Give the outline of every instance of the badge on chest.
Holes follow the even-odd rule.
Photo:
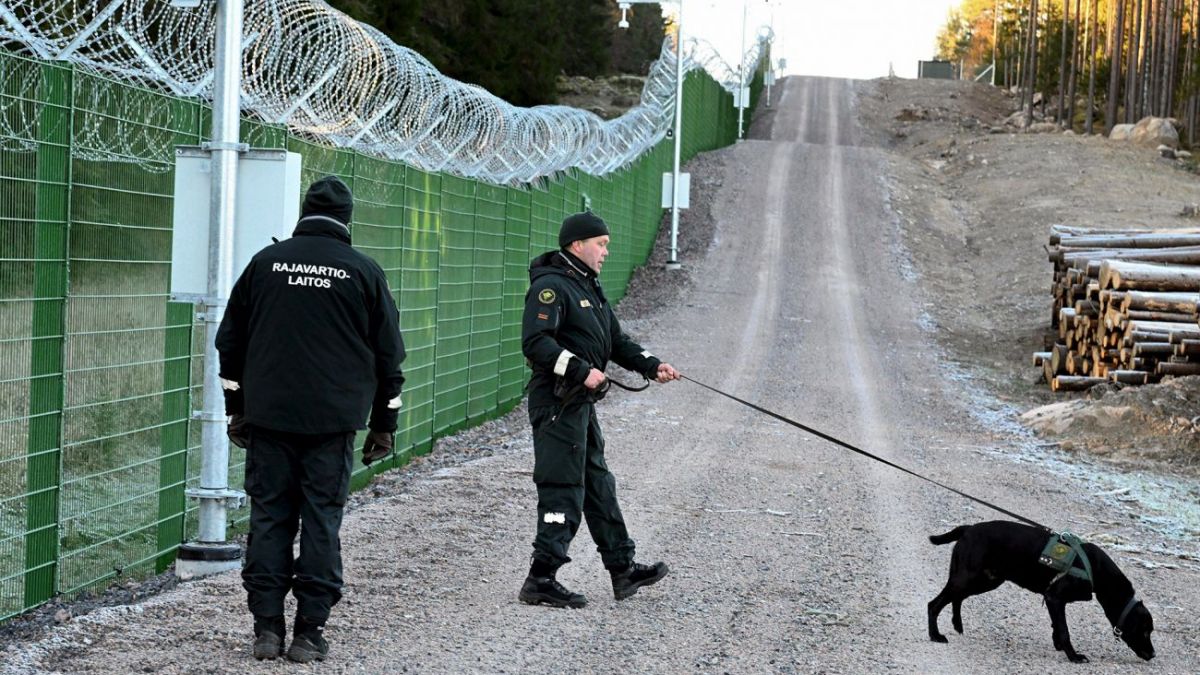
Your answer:
[[[580,307],[587,308],[593,307],[588,299],[583,299],[581,300],[580,301]]]

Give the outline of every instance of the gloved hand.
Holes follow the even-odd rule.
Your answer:
[[[369,431],[365,440],[363,448],[362,461],[365,466],[369,466],[374,462],[384,458],[392,452],[394,444],[394,432],[385,432],[373,430]]]
[[[230,416],[227,428],[227,435],[231,443],[242,449],[248,448],[249,438],[249,429],[242,414],[235,414]]]

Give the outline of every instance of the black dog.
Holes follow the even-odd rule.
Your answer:
[[[938,631],[937,617],[947,604],[953,604],[953,627],[959,634],[963,632],[960,610],[962,599],[994,590],[1006,580],[1043,596],[1051,618],[1053,643],[1056,649],[1065,652],[1071,662],[1086,662],[1087,657],[1075,651],[1070,641],[1065,612],[1066,603],[1090,599],[1093,592],[1113,627],[1114,634],[1122,640],[1142,659],[1151,660],[1155,654],[1151,641],[1153,617],[1136,595],[1130,582],[1108,555],[1095,545],[1083,543],[1081,548],[1090,561],[1092,580],[1061,574],[1039,560],[1052,534],[1044,530],[1015,522],[993,521],[966,526],[959,526],[947,533],[929,537],[935,546],[958,541],[953,550],[948,581],[945,587],[928,605],[928,631],[931,640],[944,643],[948,640]],[[1082,561],[1076,560],[1073,566],[1082,568]]]

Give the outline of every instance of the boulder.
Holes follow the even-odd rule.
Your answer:
[[[1109,139],[1114,140],[1129,140],[1132,131],[1135,126],[1131,124],[1115,124],[1109,134]]]
[[[1145,117],[1136,124],[1131,131],[1129,140],[1137,144],[1155,148],[1161,145],[1174,149],[1179,147],[1179,136],[1169,118]]]
[[[1056,123],[1048,122],[1037,122],[1032,124],[1028,127],[1027,132],[1032,133],[1057,133],[1060,129]]]
[[[1019,128],[1024,128],[1025,124],[1025,113],[1021,111],[1018,111],[1005,118],[1003,125]]]

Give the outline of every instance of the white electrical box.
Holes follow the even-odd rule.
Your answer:
[[[766,86],[771,86],[775,84],[775,76],[774,71],[768,70],[765,75],[764,81]]]
[[[741,87],[738,91],[734,93],[734,108],[748,108],[750,100],[750,87]]]
[[[301,158],[299,154],[280,150],[259,149],[241,153],[238,164],[233,247],[233,272],[235,280],[258,251],[273,243],[272,237],[282,240],[290,236],[299,217],[300,203]],[[176,148],[171,279],[171,300],[198,302],[207,297],[210,217],[211,167],[210,153],[199,147],[181,146]]]
[[[678,208],[683,209],[689,208],[690,202],[690,173],[685,172],[681,172],[679,182]],[[662,208],[666,209],[672,207],[672,197],[673,181],[671,172],[664,172],[662,179]]]

